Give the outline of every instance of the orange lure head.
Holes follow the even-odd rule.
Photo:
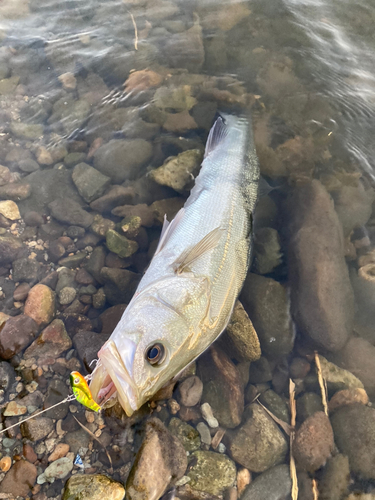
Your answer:
[[[70,375],[70,383],[75,397],[77,401],[86,407],[92,410],[97,412],[101,410],[101,407],[95,402],[93,398],[89,387],[84,377],[77,371],[73,371]]]

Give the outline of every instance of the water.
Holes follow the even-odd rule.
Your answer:
[[[347,329],[352,336],[353,300],[339,290],[350,289],[348,269],[357,300],[351,348],[342,349],[348,337],[334,337],[336,348],[317,343],[324,356],[359,377],[372,399],[375,395],[373,308],[373,261],[374,218],[372,210],[375,163],[374,123],[375,91],[375,7],[370,1],[284,0],[216,1],[212,0],[172,1],[1,0],[0,13],[0,163],[11,171],[0,171],[0,198],[16,200],[24,221],[14,223],[0,217],[1,236],[10,232],[26,241],[28,252],[39,265],[21,272],[10,258],[1,263],[0,311],[15,317],[22,311],[26,295],[13,298],[16,281],[33,285],[62,264],[74,269],[57,284],[59,318],[63,318],[71,338],[82,328],[74,322],[79,313],[85,330],[98,332],[69,354],[69,369],[35,358],[43,377],[22,360],[22,351],[13,358],[15,367],[20,363],[24,385],[38,378],[43,398],[48,385],[54,378],[66,379],[70,369],[84,370],[121,315],[120,305],[129,301],[134,283],[123,285],[125,269],[141,274],[148,264],[161,228],[153,219],[133,234],[140,250],[134,256],[98,255],[106,252],[102,237],[130,210],[110,212],[115,206],[153,202],[187,194],[191,186],[187,183],[176,190],[153,183],[144,174],[163,164],[167,158],[192,149],[202,151],[217,108],[238,110],[251,105],[257,153],[263,173],[272,186],[285,186],[262,200],[257,222],[256,256],[252,271],[284,285],[279,307],[287,305],[284,331],[259,333],[264,357],[251,369],[238,353],[232,356],[236,381],[244,376],[245,402],[248,407],[258,392],[282,395],[277,405],[264,395],[262,401],[278,418],[287,417],[288,374],[296,380],[298,425],[308,416],[309,398],[319,410],[321,394],[315,379],[312,346],[306,346],[304,321],[310,307],[315,312],[315,297],[308,297],[304,319],[295,304],[304,305],[297,296],[303,292],[293,276],[294,255],[289,244],[289,225],[300,224],[292,203],[304,214],[304,201],[323,222],[331,208],[319,190],[318,206],[308,204],[313,195],[308,191],[288,205],[288,190],[317,178],[331,194],[344,231],[345,244],[337,240],[326,252],[337,250],[343,260],[326,270],[328,294],[312,281],[311,290],[339,298],[323,312],[333,330]],[[145,415],[153,410],[166,425],[174,414],[195,426],[200,418],[199,407],[182,411],[170,393],[160,404],[154,403],[129,425],[117,409],[107,416],[104,440],[115,462],[112,478],[125,482],[141,441]],[[81,183],[80,195],[71,180],[72,167],[83,161],[111,177],[111,183],[136,189],[105,210],[87,206],[109,186],[88,186],[93,171]],[[352,480],[351,491],[373,492],[375,478],[354,454],[335,416],[334,430],[343,472],[348,454]],[[100,227],[90,232],[91,219],[86,223],[49,206],[59,198],[80,204],[91,214],[99,210],[108,221],[96,221]],[[283,468],[267,477],[262,496],[249,496],[245,499],[284,498],[289,483]],[[311,492],[313,477],[330,493],[325,464],[327,454],[322,463],[299,474],[300,488]],[[109,464],[103,452],[79,451],[90,472],[109,472]],[[37,499],[59,498],[68,475],[33,491]],[[59,438],[55,432],[34,445],[40,461],[38,475],[43,472],[46,458]],[[21,437],[14,434],[2,441],[2,456],[21,454]],[[75,276],[75,269],[84,265],[97,249],[98,262],[89,269],[97,281]],[[256,478],[274,462],[262,469],[234,457],[230,441],[224,441],[239,470],[245,466]],[[233,480],[217,490],[221,478],[217,472],[206,493],[220,496]],[[122,139],[146,140],[116,154],[112,152]],[[208,356],[198,363],[197,373],[208,387],[206,364],[214,363]],[[316,237],[324,243],[336,231],[323,225]],[[116,282],[99,275],[102,267],[121,274]],[[174,214],[183,199],[159,207]],[[102,420],[86,418],[93,431],[101,431]],[[258,308],[244,293],[242,300],[247,311]],[[341,388],[332,381],[328,381],[329,398]],[[342,485],[342,498],[346,498],[346,479],[337,473]],[[32,184],[32,194],[28,198],[20,186]],[[63,288],[70,288],[71,300],[58,295]],[[95,151],[113,141],[99,159]],[[177,490],[178,498],[193,498],[187,491]],[[289,325],[289,295],[295,323]],[[222,406],[237,405],[225,395]],[[65,429],[78,432],[71,418]],[[95,349],[89,354],[83,349],[95,341]],[[289,463],[285,450],[277,463]],[[77,352],[87,360],[85,365],[76,360]],[[215,409],[214,396],[203,393]],[[304,224],[314,233],[313,224],[305,219]],[[269,303],[266,310],[276,310],[275,302]],[[268,290],[264,281],[259,283],[260,290]],[[368,440],[365,430],[358,442]],[[192,460],[190,470],[197,466],[198,459]],[[365,446],[360,453],[365,456],[370,452]],[[205,443],[200,449],[214,451]],[[8,403],[7,392],[0,403]],[[25,397],[26,388],[16,392]],[[161,96],[159,86],[168,90]],[[321,327],[317,321],[313,335]]]

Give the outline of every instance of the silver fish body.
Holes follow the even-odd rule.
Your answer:
[[[252,137],[251,124],[249,118],[223,114],[215,123],[208,138],[205,157],[194,187],[184,206],[170,224],[165,221],[157,250],[132,299],[113,333],[98,354],[99,361],[93,373],[90,387],[95,400],[99,402],[113,392],[129,416],[211,345],[227,326],[236,300],[241,290],[249,265],[252,236],[252,216],[257,198],[259,178],[259,168]]]

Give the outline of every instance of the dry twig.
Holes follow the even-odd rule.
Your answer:
[[[318,379],[321,392],[322,402],[325,414],[328,416],[328,411],[327,392],[327,388],[325,380],[323,377],[322,372],[319,356],[317,351],[315,351],[315,362],[317,374]]]
[[[317,481],[314,478],[312,481],[312,488],[313,496],[313,500],[318,500],[319,493],[318,495]]]
[[[85,426],[73,415],[73,417],[82,428],[95,440],[102,446],[106,454],[110,464],[112,472],[110,470],[110,473],[113,473],[113,466],[111,458],[107,450],[103,444],[101,442],[95,435],[94,433],[93,433]]]
[[[129,11],[128,11],[130,16],[132,20],[133,25],[135,33],[135,39],[134,44],[135,50],[138,50],[138,32],[137,27],[133,14]]]
[[[298,500],[298,483],[297,478],[296,467],[294,458],[293,453],[293,444],[295,432],[296,416],[295,386],[294,382],[289,378],[289,397],[291,416],[291,421],[290,428],[291,426],[290,439],[290,474],[292,482],[292,489],[291,494],[292,500]]]

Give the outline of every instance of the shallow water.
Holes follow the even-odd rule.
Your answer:
[[[57,293],[57,318],[63,320],[71,339],[81,330],[98,334],[59,352],[62,362],[20,350],[10,359],[23,386],[4,389],[0,403],[5,407],[10,399],[26,397],[31,380],[38,381],[42,399],[53,380],[65,381],[71,369],[85,370],[94,353],[84,353],[85,344],[103,343],[121,314],[120,305],[129,302],[137,279],[135,273],[121,289],[122,272],[143,273],[153,253],[165,210],[174,215],[191,187],[188,180],[161,186],[146,176],[172,156],[194,149],[201,154],[216,112],[221,109],[239,111],[251,106],[256,147],[262,172],[271,186],[282,186],[261,200],[256,226],[255,258],[251,271],[270,280],[246,287],[240,299],[258,331],[263,358],[249,370],[248,359],[229,349],[235,380],[241,380],[239,419],[220,414],[222,428],[236,428],[243,419],[243,400],[248,406],[256,395],[272,390],[283,398],[277,406],[264,397],[263,404],[276,414],[288,401],[288,376],[296,381],[298,426],[319,407],[320,390],[314,377],[313,349],[358,377],[353,383],[328,381],[328,396],[362,381],[371,401],[375,396],[375,349],[373,271],[374,214],[372,209],[375,165],[374,125],[375,89],[375,6],[368,1],[278,0],[244,2],[204,0],[188,1],[3,0],[0,4],[0,164],[8,168],[0,172],[0,199],[16,201],[22,217],[0,216],[0,238],[11,233],[26,244],[17,256],[0,259],[0,311],[13,317],[23,314],[28,291],[14,295],[16,283],[29,283],[29,288],[63,265],[74,270],[58,283],[46,282]],[[198,404],[195,414],[182,413],[176,390],[129,422],[114,409],[101,420],[86,416],[78,406],[52,416],[54,425],[76,411],[98,436],[103,431],[115,462],[112,473],[106,458],[97,445],[70,443],[70,453],[82,453],[89,473],[107,473],[124,484],[140,444],[146,416],[152,412],[171,428],[170,417],[174,415],[195,425],[202,420]],[[300,457],[300,500],[311,498],[312,478],[321,481],[324,498],[332,492],[325,463],[328,456],[349,456],[352,491],[372,492],[375,478],[356,457],[335,416],[334,428],[336,445],[318,465],[306,465]],[[204,491],[215,498],[229,494],[236,499],[245,467],[257,478],[276,464],[289,463],[285,449],[277,460],[264,466],[236,458],[229,437],[221,451],[234,459],[236,480]],[[103,241],[106,234],[127,215],[140,215],[143,226],[127,234],[138,250],[133,254]],[[80,428],[70,419],[60,435],[56,429],[32,444],[37,454],[37,473],[40,477],[56,444]],[[103,210],[91,204],[113,185],[129,187],[135,191]],[[61,479],[34,487],[33,499],[60,498],[70,471]],[[83,181],[71,180],[73,168],[83,162],[109,176],[87,189],[92,170]],[[21,455],[24,433],[14,432],[1,442],[0,457]],[[294,236],[302,226],[322,242],[314,255],[314,243],[299,247]],[[116,206],[150,204],[179,196],[179,200],[156,206],[149,212],[134,212]],[[196,367],[205,387],[209,387],[206,365],[221,371],[208,354]],[[66,207],[50,205],[60,199],[77,203],[87,211],[75,219]],[[269,480],[272,498],[287,498],[288,480],[281,487]],[[324,268],[314,261],[323,258],[325,242],[335,264]],[[255,303],[252,294],[270,292],[272,301]],[[144,140],[113,153],[122,140]],[[13,263],[27,257],[38,263],[33,267]],[[95,280],[74,273],[85,265]],[[248,500],[263,498],[255,490],[242,496]],[[30,414],[43,404],[35,401],[26,405]],[[308,191],[312,178],[321,181],[316,191]],[[204,389],[203,395],[215,409],[215,398]],[[204,499],[181,489],[179,497]],[[348,498],[345,480],[341,477],[343,488],[338,498]],[[276,320],[270,327],[262,307]],[[101,213],[106,220],[97,219],[94,230],[92,216]],[[303,295],[311,279],[311,295]],[[274,334],[280,318],[286,323]],[[205,442],[199,450],[214,450]],[[225,397],[223,405],[238,404]],[[109,270],[105,278],[100,273],[102,266]],[[316,398],[310,409],[306,398]],[[121,276],[111,279],[113,269]],[[357,439],[366,442],[365,433]],[[32,342],[25,339],[23,349]]]

